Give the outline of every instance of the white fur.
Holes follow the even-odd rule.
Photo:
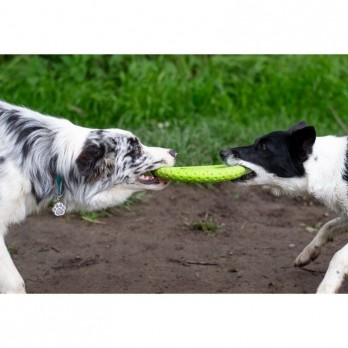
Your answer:
[[[347,137],[324,136],[326,137],[317,137],[313,146],[312,153],[304,163],[305,173],[304,177],[286,178],[279,177],[274,174],[268,172],[260,166],[231,156],[226,160],[226,164],[233,165],[239,164],[249,168],[258,175],[254,178],[246,181],[241,184],[246,185],[260,185],[276,194],[284,193],[292,196],[308,194],[313,196],[329,208],[335,211],[339,217],[327,223],[322,227],[313,240],[299,255],[295,261],[295,266],[304,266],[319,256],[322,247],[335,235],[342,233],[348,232],[348,187],[347,182],[343,180],[342,175],[345,169],[345,159],[347,148]],[[325,277],[320,285],[318,289],[318,293],[330,293],[337,292],[341,286],[344,278],[348,273],[348,244],[337,252],[331,262]]]
[[[164,183],[156,184],[144,184],[138,180],[141,169],[145,171],[165,166],[172,166],[175,162],[174,155],[169,153],[169,149],[150,147],[138,143],[141,148],[141,153],[138,158],[129,160],[127,152],[130,145],[126,142],[131,138],[136,138],[132,133],[118,129],[102,130],[109,140],[118,139],[112,144],[120,144],[115,153],[109,152],[104,156],[109,156],[107,161],[115,161],[115,167],[120,169],[96,181],[90,182],[81,175],[77,167],[76,162],[88,139],[91,143],[98,142],[98,138],[89,138],[94,130],[77,126],[66,120],[44,115],[27,109],[0,102],[0,161],[0,293],[21,293],[25,292],[24,282],[13,263],[6,247],[4,239],[10,225],[22,222],[25,217],[46,207],[53,198],[56,190],[54,178],[56,174],[48,176],[47,169],[40,166],[49,163],[53,153],[57,158],[54,170],[64,177],[65,183],[64,193],[61,199],[66,206],[68,211],[81,210],[97,210],[115,206],[123,202],[134,192],[144,190],[159,190],[166,186]],[[40,187],[40,180],[34,176],[39,172],[48,183],[44,189],[39,202],[33,191],[33,184],[34,180]],[[10,122],[5,119],[11,116],[12,111],[21,121],[25,121],[28,128],[27,133],[23,132],[23,124],[19,124],[22,128],[21,144],[19,140],[20,129],[14,126],[17,121]],[[20,144],[24,145],[23,139],[31,139],[33,145],[30,150],[30,160],[22,154]],[[69,175],[74,177],[75,183],[69,184]],[[124,164],[128,164],[126,169],[122,169]],[[137,168],[139,173],[133,173]],[[125,156],[120,157],[120,153]]]

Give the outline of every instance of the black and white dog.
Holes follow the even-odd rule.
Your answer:
[[[295,266],[304,266],[319,256],[322,247],[334,236],[341,233],[348,232],[348,137],[337,137],[333,136],[317,137],[314,126],[307,126],[306,122],[302,121],[286,131],[275,131],[256,139],[255,143],[249,146],[232,148],[221,151],[221,157],[227,165],[234,165],[239,164],[253,170],[237,181],[245,185],[262,185],[277,194],[284,193],[292,195],[311,194],[328,207],[337,213],[338,217],[322,226],[313,240],[299,255],[295,261]],[[317,291],[319,293],[334,293],[338,291],[348,270],[348,243],[334,255],[326,274]]]
[[[134,192],[145,190],[159,190],[167,186],[166,182],[154,176],[152,171],[160,167],[174,165],[176,154],[175,150],[144,146],[132,133],[118,129],[89,129],[77,126],[66,120],[44,115],[27,109],[0,102],[0,293],[18,293],[25,292],[24,282],[14,265],[5,245],[4,238],[10,225],[21,222],[27,215],[39,211],[55,199],[59,201],[53,209],[56,215],[62,215],[65,211],[82,210],[99,210],[122,203]]]

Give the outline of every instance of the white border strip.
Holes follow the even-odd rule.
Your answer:
[[[0,52],[5,53],[55,53],[121,53],[136,54],[140,53],[193,54],[209,53],[213,54],[294,53],[347,53],[348,11],[348,3],[343,0],[244,0],[240,1],[234,0],[129,0],[125,1],[109,0],[63,0],[57,1],[35,0],[30,1],[18,0],[2,2],[0,23],[1,37]]]

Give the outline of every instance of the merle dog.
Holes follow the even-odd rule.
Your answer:
[[[27,216],[44,208],[53,200],[57,201],[53,209],[55,215],[62,215],[65,211],[82,210],[99,210],[122,203],[134,192],[144,190],[159,190],[167,186],[167,182],[155,177],[152,171],[162,166],[173,166],[175,162],[176,152],[168,149],[144,146],[136,136],[129,132],[118,129],[89,129],[77,126],[67,120],[44,115],[27,109],[0,102],[0,293],[16,293],[25,292],[24,282],[14,265],[5,245],[4,238],[10,225],[21,222]]]

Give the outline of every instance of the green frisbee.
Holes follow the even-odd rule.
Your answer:
[[[239,178],[245,174],[251,173],[251,170],[239,165],[234,166],[218,165],[209,165],[205,166],[198,166],[176,167],[163,167],[158,169],[153,172],[158,177],[165,180],[172,181],[177,181],[189,183],[214,183],[234,180]]]

